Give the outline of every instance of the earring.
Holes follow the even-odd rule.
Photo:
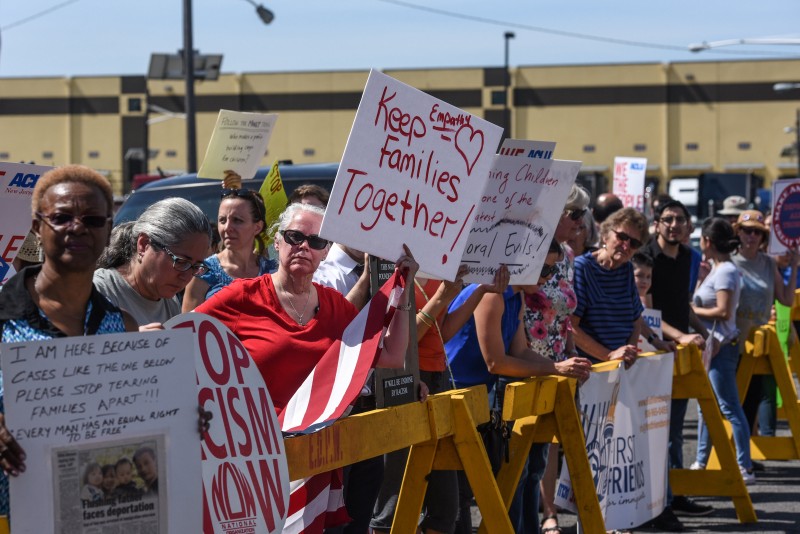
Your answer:
[[[139,263],[141,264],[143,259],[143,253],[141,252],[139,252],[137,258]]]

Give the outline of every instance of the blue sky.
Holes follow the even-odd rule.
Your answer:
[[[636,62],[665,62],[800,56],[800,46],[733,46],[699,54],[683,50],[689,43],[724,39],[776,37],[799,38],[800,4],[797,0],[675,0],[667,1],[595,0],[524,1],[422,0],[263,0],[264,4],[276,14],[272,25],[264,26],[247,0],[194,0],[194,47],[205,53],[223,53],[222,72],[242,72],[502,66],[504,58],[504,31],[513,31],[517,37],[510,42],[510,66]],[[152,52],[171,53],[182,47],[182,0],[0,0],[0,77],[145,74]],[[543,32],[537,28],[603,38],[633,41],[642,45],[609,43]],[[409,7],[408,3],[448,12],[452,15]],[[54,6],[58,9],[24,22],[20,22]]]

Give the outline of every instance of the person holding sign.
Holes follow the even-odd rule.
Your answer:
[[[93,280],[100,291],[116,305],[130,313],[145,328],[160,328],[162,324],[182,311],[177,294],[184,289],[193,277],[201,275],[208,271],[208,266],[202,261],[207,255],[211,240],[211,227],[202,210],[189,201],[179,198],[167,198],[148,207],[135,221],[124,223],[113,230],[111,242],[99,261]]]
[[[577,306],[571,318],[575,341],[579,353],[595,362],[615,360],[622,360],[629,365],[634,362],[638,354],[637,345],[642,326],[643,307],[636,288],[630,259],[648,238],[648,224],[646,218],[634,208],[624,208],[611,214],[600,227],[601,248],[594,252],[589,252],[575,259],[575,287]]]
[[[97,290],[92,281],[94,267],[109,239],[111,229],[113,198],[111,187],[105,177],[87,167],[72,165],[50,170],[39,178],[32,194],[33,231],[40,240],[44,258],[43,264],[26,267],[9,280],[0,293],[0,340],[4,343],[50,339],[58,337],[93,335],[137,330],[138,326],[132,317],[113,305]],[[25,454],[5,425],[4,417],[0,414],[0,465],[5,473],[15,476],[25,471]],[[8,514],[8,481],[3,475],[0,484],[0,514]]]
[[[218,212],[217,225],[223,249],[218,253],[205,258],[205,263],[210,268],[207,272],[191,279],[186,288],[182,306],[183,312],[191,311],[208,298],[237,278],[253,278],[275,270],[275,262],[266,256],[267,236],[265,217],[266,213],[263,199],[257,192],[247,189],[223,188],[221,193],[222,199]]]

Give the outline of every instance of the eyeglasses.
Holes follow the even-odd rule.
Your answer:
[[[260,197],[259,193],[248,189],[237,189],[223,188],[221,191],[221,198],[232,197],[241,198],[249,200],[255,205],[258,214],[259,220],[265,220],[265,213],[263,204],[255,197]]]
[[[636,239],[624,232],[616,231],[617,230],[612,230],[616,235],[618,239],[624,242],[630,242],[631,248],[637,249],[641,247],[643,243],[637,239]]]
[[[740,230],[744,233],[748,235],[759,234],[760,236],[763,232],[757,228],[751,227],[740,227]]]
[[[105,226],[112,218],[100,215],[84,215],[78,216],[71,214],[59,212],[55,212],[50,214],[44,214],[40,212],[36,212],[36,216],[55,230],[60,230],[72,228],[76,223],[76,221],[80,221],[84,227],[97,229]]]
[[[191,270],[193,276],[201,276],[210,270],[209,269],[208,265],[203,262],[193,263],[189,260],[176,255],[165,246],[151,240],[150,243],[155,247],[160,249],[168,255],[172,260],[174,269],[180,272],[186,272]]]
[[[668,226],[672,225],[674,223],[677,225],[681,226],[687,223],[687,218],[680,216],[666,216],[661,218],[658,220]]]
[[[286,242],[291,245],[299,245],[306,241],[311,249],[317,250],[321,250],[328,246],[329,241],[316,235],[308,235],[296,230],[283,230],[281,233]]]
[[[580,219],[584,216],[588,209],[565,209],[564,212],[571,220],[576,221]]]
[[[548,265],[544,263],[540,274],[540,278],[548,278],[557,272],[558,268],[557,264]]]

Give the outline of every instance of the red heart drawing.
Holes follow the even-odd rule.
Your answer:
[[[467,170],[467,174],[470,176],[474,166],[482,152],[484,147],[484,136],[482,130],[474,130],[470,124],[465,124],[460,127],[455,136],[455,148],[460,153],[466,164]]]

